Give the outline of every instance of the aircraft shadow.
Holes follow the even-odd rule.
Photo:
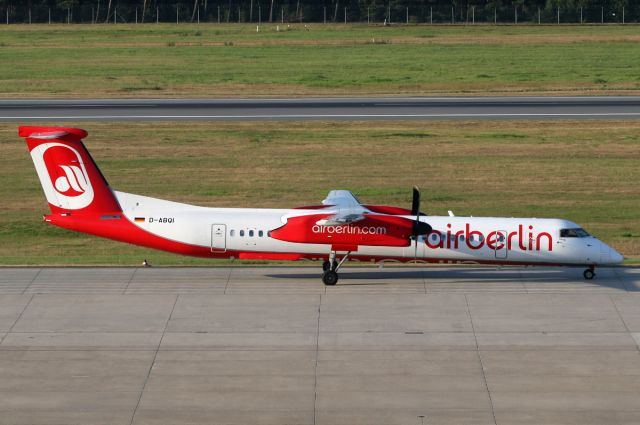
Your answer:
[[[411,270],[394,269],[374,270],[360,270],[346,267],[340,270],[340,280],[338,285],[349,285],[350,280],[354,285],[362,285],[364,280],[373,285],[388,285],[399,282],[388,282],[402,280],[423,280],[427,284],[436,282],[445,284],[476,283],[501,283],[512,282],[518,284],[537,283],[556,284],[587,284],[628,291],[640,291],[640,289],[632,285],[626,285],[624,281],[631,281],[631,277],[624,275],[629,272],[623,267],[614,269],[610,268],[596,270],[596,278],[590,281],[584,280],[582,274],[583,268],[508,268],[502,269],[488,268],[432,269],[428,268]],[[289,273],[271,273],[264,275],[270,278],[287,280],[294,279],[319,279],[323,273],[319,270],[310,270],[305,272]]]

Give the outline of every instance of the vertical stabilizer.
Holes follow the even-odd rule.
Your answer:
[[[20,126],[19,135],[25,139],[47,200],[53,214],[71,213],[75,214],[106,214],[122,211],[113,193],[105,179],[82,142],[88,133],[83,129],[61,127]]]

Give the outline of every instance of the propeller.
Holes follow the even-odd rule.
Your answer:
[[[414,257],[414,261],[417,261],[417,257],[418,237],[421,235],[425,235],[430,233],[432,229],[430,225],[419,220],[420,214],[420,192],[418,188],[414,185],[413,192],[411,214],[415,216],[415,220],[413,222],[413,229],[412,236],[415,241]]]

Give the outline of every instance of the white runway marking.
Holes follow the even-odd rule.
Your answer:
[[[503,117],[507,118],[528,117],[640,117],[640,112],[622,112],[618,113],[465,113],[443,114],[305,114],[231,115],[90,115],[62,116],[0,116],[0,120],[76,120],[80,119],[87,120],[140,119],[279,119],[343,119],[374,118],[378,119],[411,118],[498,118]]]

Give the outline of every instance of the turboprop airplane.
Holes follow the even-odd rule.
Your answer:
[[[277,260],[324,259],[322,280],[327,286],[338,283],[338,271],[346,260],[476,264],[584,266],[584,279],[594,279],[596,266],[618,264],[624,259],[619,253],[572,222],[560,219],[478,217],[431,216],[420,213],[420,192],[414,187],[412,209],[363,204],[348,190],[332,190],[321,204],[288,209],[206,208],[112,190],[82,142],[89,133],[78,128],[21,126],[18,134],[25,139],[51,211],[43,221],[63,228],[142,246],[185,255],[214,258]]]

